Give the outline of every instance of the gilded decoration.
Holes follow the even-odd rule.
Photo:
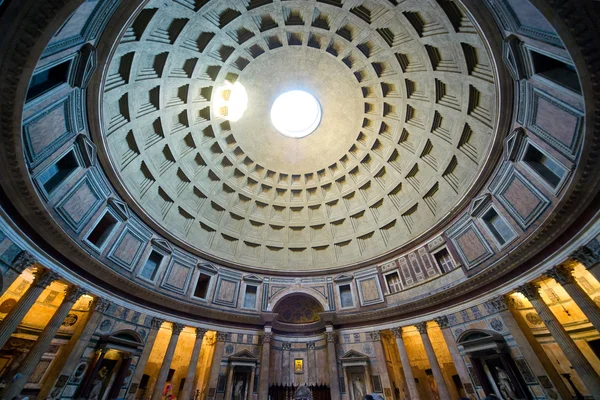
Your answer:
[[[303,324],[316,322],[320,320],[319,313],[323,311],[322,306],[317,301],[310,297],[306,296],[291,296],[284,299],[275,307],[274,312],[278,314],[278,318],[281,322],[295,324]]]

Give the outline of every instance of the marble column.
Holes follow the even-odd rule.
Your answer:
[[[350,392],[352,390],[350,381],[347,369],[347,367],[343,366],[342,365],[343,376],[345,384],[346,394],[343,398],[348,400],[351,399]]]
[[[256,366],[253,366],[251,372],[250,381],[248,387],[248,400],[249,400],[253,399],[254,385],[254,381],[256,370]]]
[[[600,400],[600,376],[598,376],[592,366],[586,358],[560,322],[552,312],[548,305],[544,302],[539,293],[539,285],[532,283],[528,283],[515,289],[529,299],[534,308],[537,312],[551,334],[583,382],[594,399]]]
[[[179,400],[188,400],[194,388],[195,378],[196,371],[201,348],[204,337],[207,331],[206,329],[199,328],[195,328],[195,333],[196,337],[194,345],[185,380],[184,386],[180,392],[178,396]]]
[[[403,371],[405,378],[408,391],[411,400],[419,400],[420,398],[418,389],[415,381],[407,351],[402,337],[402,327],[396,327],[391,329],[391,330],[395,337],[399,353]]]
[[[439,326],[441,330],[444,340],[449,351],[454,365],[462,383],[470,382],[470,379],[466,365],[450,329],[449,328],[449,322],[447,316],[441,316],[434,319],[434,320]],[[466,396],[472,396],[468,392],[467,394],[465,389]]]
[[[367,363],[364,367],[364,381],[367,393],[372,393],[373,389],[371,379],[371,371],[368,362]]]
[[[38,298],[45,289],[48,286],[60,277],[55,273],[46,269],[40,269],[35,272],[35,278],[33,282],[26,292],[22,296],[14,307],[5,317],[0,324],[0,349],[4,346],[23,319],[27,313],[35,303]]]
[[[2,287],[0,287],[0,297],[11,285],[24,271],[26,269],[33,266],[38,263],[37,259],[27,251],[23,250],[14,259],[11,264],[2,277]]]
[[[384,394],[386,388],[392,391],[387,365],[387,361],[385,356],[385,352],[381,340],[381,331],[370,332],[370,337],[373,342],[377,363],[378,372],[380,377],[382,388]]]
[[[226,384],[225,396],[224,399],[231,399],[233,386],[234,385],[233,378],[234,366],[232,365],[228,365],[228,370]]]
[[[156,339],[160,328],[164,321],[163,319],[155,318],[151,318],[150,330],[145,341],[144,348],[136,365],[135,369],[129,389],[129,393],[134,395],[138,388],[142,378]]]
[[[595,329],[600,332],[600,309],[594,301],[579,284],[572,275],[572,267],[565,265],[559,265],[544,273],[544,275],[551,277],[561,285],[577,305],[581,309]]]
[[[151,400],[161,400],[164,387],[166,383],[169,371],[174,355],[179,337],[181,332],[185,326],[182,324],[172,323],[172,334],[165,354],[163,360],[152,395]]]
[[[219,376],[221,372],[221,367],[223,356],[223,352],[225,344],[226,338],[228,337],[228,333],[224,332],[216,332],[216,341],[211,368],[209,379],[208,390],[210,393],[211,388],[216,390],[218,384]],[[209,400],[215,397],[207,397]]]
[[[261,362],[259,383],[258,398],[261,399],[268,399],[269,383],[270,357],[270,349],[272,337],[271,327],[266,325],[265,331],[262,337],[262,349]]]
[[[427,322],[422,322],[415,325],[420,334],[425,350],[439,394],[441,400],[450,400],[450,395],[438,361],[431,342],[427,332]]]
[[[85,294],[84,290],[76,286],[72,286],[66,289],[65,297],[60,305],[53,315],[48,323],[37,339],[14,375],[2,394],[2,398],[11,399],[19,394],[39,363],[69,312],[81,295]]]
[[[533,334],[527,323],[517,308],[517,305],[512,297],[508,296],[499,296],[486,301],[486,308],[500,316],[505,329],[509,332],[518,346],[521,353],[527,361],[533,373],[537,376],[548,376],[554,387],[550,388],[542,387],[542,389],[548,398],[553,398],[557,391],[560,398],[565,399],[571,398],[571,394],[564,381],[556,369],[549,357]]]
[[[582,246],[574,252],[570,257],[584,265],[593,276],[600,282],[600,254],[592,249],[588,246]]]
[[[326,336],[329,373],[329,382],[331,397],[332,400],[340,400],[341,398],[339,382],[338,364],[337,355],[335,344],[335,333],[332,325],[326,325]],[[316,363],[313,367],[316,368]]]
[[[75,332],[69,341],[52,363],[52,367],[45,377],[43,386],[38,395],[39,398],[46,398],[54,387],[59,376],[64,375],[70,376],[74,371],[90,341],[95,331],[107,310],[111,304],[108,300],[101,298],[96,298],[90,308],[88,318],[84,321],[78,321]]]

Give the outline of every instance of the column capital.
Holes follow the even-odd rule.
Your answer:
[[[307,349],[315,349],[316,346],[316,342],[314,341],[309,341],[305,344],[307,344]]]
[[[65,289],[65,301],[76,302],[82,295],[87,294],[86,290],[78,286],[74,285],[71,285]]]
[[[262,342],[265,343],[270,343],[272,340],[272,332],[263,332],[265,333],[261,336],[262,338]]]
[[[369,332],[369,334],[371,341],[375,342],[377,341],[381,341],[381,335],[380,331],[371,331],[373,332]]]
[[[390,329],[393,334],[396,338],[402,338],[402,336],[403,328],[399,326],[398,327],[394,327]]]
[[[205,334],[209,331],[207,329],[203,328],[196,327],[195,330],[196,338],[204,338]]]
[[[229,338],[230,340],[231,335],[229,332],[218,331],[216,335],[216,340],[219,342],[226,342]]]
[[[539,289],[540,288],[539,284],[538,284],[534,282],[530,282],[516,288],[515,290],[519,292],[525,296],[528,300],[536,299],[540,298]]]
[[[552,268],[543,274],[554,279],[558,284],[564,285],[570,283],[574,283],[574,279],[572,273],[573,267],[564,265],[561,264]]]
[[[508,300],[506,296],[502,295],[500,295],[488,300],[485,304],[487,309],[491,312],[499,312],[504,311],[508,309]]]
[[[160,328],[164,322],[164,319],[153,317],[151,321],[151,328],[156,330],[160,329]]]
[[[327,343],[335,343],[336,337],[336,335],[334,331],[326,331],[326,339]]]
[[[424,322],[420,322],[413,325],[416,327],[420,334],[427,334],[427,323],[425,320]]]
[[[172,323],[172,328],[173,334],[175,334],[179,335],[181,332],[185,327],[185,325],[184,324],[176,323]]]
[[[99,297],[96,301],[95,310],[102,313],[106,313],[112,304],[113,303],[104,298]]]
[[[449,322],[448,317],[444,315],[445,316],[439,316],[433,319],[438,324],[441,329],[448,328],[449,324]]]
[[[30,253],[25,249],[18,254],[12,262],[11,267],[20,273],[21,273],[26,269],[33,265],[38,263],[38,260]]]
[[[53,282],[60,279],[59,275],[51,270],[46,269],[42,269],[35,272],[35,278],[33,284],[42,288],[46,288],[48,286]]]
[[[570,257],[584,265],[587,268],[589,268],[600,262],[600,254],[596,254],[590,247],[586,246],[582,246],[572,253]]]

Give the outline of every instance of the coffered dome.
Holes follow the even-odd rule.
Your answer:
[[[274,269],[313,270],[356,264],[399,251],[429,235],[464,207],[467,194],[479,186],[498,141],[500,94],[494,58],[470,14],[455,2],[367,0],[363,2],[331,0],[315,1],[174,1],[150,1],[131,19],[104,70],[101,88],[102,142],[108,156],[106,169],[112,169],[118,190],[140,214],[168,239],[198,253],[227,263]],[[291,90],[303,90],[317,98],[322,114],[316,130],[304,138],[290,138],[278,133],[271,120],[270,111],[277,96]],[[247,98],[243,113],[232,118],[232,90],[242,90]]]

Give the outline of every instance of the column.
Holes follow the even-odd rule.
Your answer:
[[[4,346],[25,316],[34,304],[46,287],[59,278],[58,274],[46,269],[40,269],[35,272],[35,278],[32,284],[19,300],[12,310],[7,314],[0,324],[0,349]]]
[[[342,365],[342,371],[345,384],[346,394],[343,398],[348,400],[351,399],[350,393],[351,389],[352,391],[351,384],[348,374],[347,367]]]
[[[370,332],[370,337],[373,342],[377,363],[378,370],[383,390],[385,394],[385,388],[392,390],[390,381],[388,373],[387,362],[385,357],[385,353],[381,341],[381,331]]]
[[[600,309],[589,295],[584,290],[574,278],[572,275],[572,267],[564,265],[559,265],[544,273],[544,275],[551,277],[559,283],[565,290],[577,305],[581,309],[595,329],[600,332]]]
[[[194,345],[185,380],[184,386],[179,394],[178,398],[181,400],[188,400],[193,389],[194,389],[195,377],[198,361],[203,339],[207,331],[206,329],[199,328],[195,328],[196,339]]]
[[[180,334],[184,327],[184,324],[172,323],[172,334],[162,363],[152,395],[151,400],[162,400],[162,394],[168,375],[175,351],[178,339]]]
[[[596,279],[596,280],[600,281],[600,255],[589,247],[587,246],[582,246],[574,252],[571,256],[571,258],[579,262],[585,266],[588,270]]]
[[[338,366],[337,359],[337,354],[335,346],[335,334],[332,325],[326,325],[326,335],[327,349],[330,385],[331,400],[338,400],[341,398],[339,382]],[[316,364],[315,362],[314,368],[316,368]]]
[[[18,277],[22,274],[24,270],[38,263],[37,259],[27,251],[24,250],[18,254],[12,262],[9,268],[7,269],[2,278],[2,287],[0,287],[0,295],[2,295]]]
[[[254,381],[256,370],[256,366],[253,366],[251,372],[250,381],[248,387],[248,400],[252,400],[253,399],[254,385]]]
[[[403,371],[405,378],[407,387],[409,394],[410,400],[419,400],[420,398],[418,390],[411,367],[408,355],[402,336],[402,327],[397,327],[390,329],[395,336]]]
[[[224,332],[216,332],[216,340],[215,349],[213,354],[213,358],[209,380],[208,385],[208,392],[212,388],[216,389],[221,369],[221,363],[223,355],[223,351],[226,339],[228,335]]]
[[[449,324],[447,316],[442,316],[434,319],[434,320],[439,326],[441,330],[445,342],[450,353],[451,357],[461,381],[461,383],[470,382],[470,379],[466,365],[462,356],[459,350],[455,340],[450,329],[449,328]],[[470,394],[465,391],[468,397]]]
[[[371,373],[369,365],[367,360],[367,364],[364,367],[364,381],[367,393],[372,393],[373,391],[371,379]]]
[[[61,355],[54,360],[51,369],[46,376],[43,387],[38,395],[39,398],[46,398],[52,390],[60,375],[66,375],[70,376],[79,362],[93,335],[105,312],[111,304],[108,300],[101,298],[96,298],[90,309],[88,317],[85,321],[80,321],[74,333],[66,347],[61,351]]]
[[[429,363],[432,370],[433,376],[437,386],[439,394],[441,400],[450,400],[450,395],[439,364],[427,332],[427,322],[422,322],[415,325],[419,332],[422,340]]]
[[[133,394],[134,398],[140,382],[143,376],[144,372],[155,342],[157,336],[160,328],[164,321],[164,320],[157,318],[152,318],[150,330],[146,338],[144,348],[136,365],[135,369],[129,389],[129,393]]]
[[[571,394],[564,381],[552,363],[547,354],[534,336],[522,315],[518,310],[513,298],[509,296],[499,296],[488,301],[487,304],[488,309],[493,310],[501,317],[506,329],[511,335],[536,376],[547,375],[558,392],[561,398],[566,399],[570,398]],[[553,388],[546,388],[542,387],[548,398],[553,398],[549,392]]]
[[[595,371],[589,362],[544,301],[539,294],[539,285],[532,283],[528,283],[516,289],[528,298],[534,308],[537,312],[551,334],[583,382],[594,399],[600,399],[600,378]]]
[[[39,363],[42,357],[47,350],[52,340],[55,336],[70,310],[79,297],[85,293],[84,289],[74,286],[70,286],[66,291],[65,297],[60,305],[24,359],[16,373],[13,377],[3,393],[2,398],[11,399],[19,394]]]
[[[262,339],[262,348],[261,363],[259,383],[258,398],[261,399],[268,399],[269,381],[269,375],[270,353],[270,348],[272,337],[271,326],[265,326],[265,330]]]
[[[226,387],[225,395],[224,399],[227,400],[227,399],[231,399],[232,395],[232,389],[234,384],[233,379],[234,366],[232,365],[228,365],[228,370],[227,374]]]

